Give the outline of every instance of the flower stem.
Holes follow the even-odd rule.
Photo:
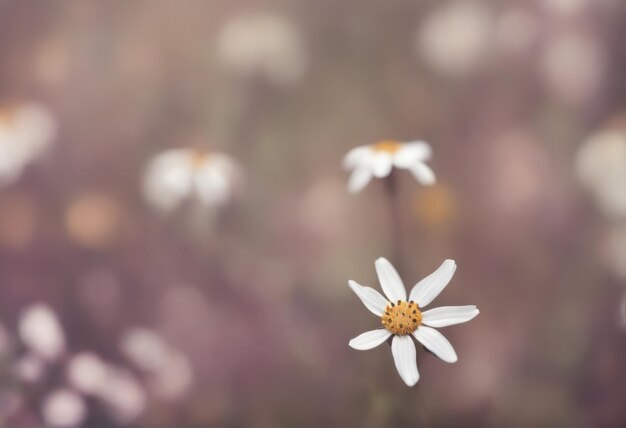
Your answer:
[[[391,238],[391,249],[390,253],[393,258],[393,264],[402,275],[404,268],[404,261],[402,256],[403,252],[402,225],[402,217],[399,205],[398,204],[398,187],[397,172],[393,171],[384,179],[385,191],[389,202],[387,203]]]

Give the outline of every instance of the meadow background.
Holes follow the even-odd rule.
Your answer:
[[[0,105],[32,100],[48,109],[58,129],[49,149],[0,190],[0,425],[24,428],[48,423],[42,409],[48,392],[68,385],[63,366],[76,353],[89,352],[129,373],[139,386],[130,393],[137,407],[126,412],[86,397],[83,424],[130,426],[622,426],[626,418],[626,181],[626,95],[626,2],[617,0],[445,1],[139,1],[125,2],[0,0]],[[411,390],[398,377],[386,345],[363,353],[347,347],[348,339],[379,324],[346,285],[349,278],[379,289],[373,261],[381,255],[402,266],[401,275],[409,287],[451,257],[459,266],[453,281],[436,301],[437,305],[477,304],[481,312],[473,322],[444,329],[460,358],[451,366],[418,348],[419,384]],[[239,161],[246,177],[242,192],[231,204],[217,208],[186,204],[167,216],[154,211],[142,195],[141,180],[148,160],[165,149],[184,146],[223,151]],[[438,184],[423,188],[407,173],[398,173],[401,251],[394,251],[387,196],[381,181],[373,181],[358,195],[348,195],[340,159],[352,147],[387,139],[430,141]],[[18,334],[20,314],[32,304],[47,304],[57,315],[65,335],[64,355],[30,380],[17,368],[27,351]],[[122,343],[138,327],[176,351],[176,362],[156,362],[147,370],[134,363]],[[241,41],[226,32],[235,23],[250,31]],[[154,355],[150,340],[135,346],[139,355]],[[257,38],[274,47],[259,53]]]

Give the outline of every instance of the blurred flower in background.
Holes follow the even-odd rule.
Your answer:
[[[86,416],[86,404],[80,395],[66,388],[60,388],[49,393],[44,399],[42,412],[45,423],[50,426],[57,427],[72,427],[81,426]]]
[[[453,77],[461,77],[469,74],[484,65],[493,40],[494,23],[492,14],[488,7],[482,2],[467,0],[454,1],[438,5],[425,17],[416,30],[415,39],[415,47],[418,55],[426,61],[432,68],[446,76]]]
[[[104,193],[96,192],[87,192],[77,196],[68,204],[65,214],[65,229],[71,240],[78,245],[91,249],[105,248],[117,242],[124,234],[126,227],[127,214],[123,206],[113,197]]]
[[[391,140],[387,140],[370,145],[356,147],[348,152],[344,157],[343,162],[344,169],[352,170],[348,185],[349,192],[356,193],[360,191],[368,184],[372,177],[383,178],[391,174],[393,168],[406,169],[410,171],[418,182],[427,186],[435,183],[435,174],[425,161],[430,160],[432,153],[430,145],[421,141],[403,143]]]
[[[124,365],[107,362],[94,352],[82,351],[74,354],[66,349],[66,339],[55,312],[48,306],[42,303],[36,303],[24,310],[19,322],[19,336],[28,350],[23,356],[9,355],[10,359],[16,357],[15,374],[26,390],[39,391],[44,385],[55,387],[41,399],[41,414],[46,424],[51,426],[68,427],[80,426],[103,405],[111,421],[124,425],[131,423],[145,410],[149,394],[158,399],[170,400],[179,398],[188,391],[192,384],[193,376],[190,362],[183,353],[166,345],[157,333],[147,329],[130,329],[121,341],[122,354],[143,374],[139,377]],[[14,413],[24,409],[19,406],[10,412]]]
[[[150,161],[145,174],[143,184],[144,195],[150,204],[159,211],[170,212],[186,200],[196,201],[206,206],[217,206],[225,204],[233,198],[241,183],[241,168],[232,158],[222,153],[210,152],[194,149],[181,148],[167,150],[157,155]]]
[[[603,48],[592,35],[570,31],[562,31],[549,40],[542,55],[541,64],[544,79],[549,89],[556,97],[574,105],[589,100],[591,96],[597,93],[597,89],[603,77],[605,64]],[[575,74],[571,71],[575,69]]]
[[[187,392],[192,384],[193,374],[190,363],[184,354],[168,345],[157,332],[144,328],[131,328],[122,337],[120,345],[121,350],[127,359],[146,374],[148,387],[156,396],[162,399],[171,400],[179,398]]]
[[[17,179],[25,167],[42,155],[54,139],[56,128],[55,122],[50,114],[43,106],[33,103],[19,103],[6,106],[0,106],[0,185],[5,185]]]
[[[30,350],[48,361],[53,361],[59,358],[65,350],[65,338],[56,315],[49,306],[39,303],[25,309],[20,317],[19,330],[20,337],[24,343]]]
[[[68,363],[66,373],[68,381],[72,386],[82,393],[87,394],[96,394],[105,382],[108,374],[108,368],[102,359],[94,353],[85,351],[75,354]]]
[[[613,219],[626,217],[626,131],[617,129],[604,129],[591,135],[579,148],[576,159],[576,168],[580,181],[591,194],[604,214]]]
[[[285,17],[273,13],[264,12],[239,16],[226,23],[221,30],[217,40],[217,53],[222,66],[240,76],[246,78],[260,76],[274,83],[285,84],[293,83],[302,77],[307,65],[307,60],[299,30]]]

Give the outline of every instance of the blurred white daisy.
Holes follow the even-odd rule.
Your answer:
[[[391,349],[397,371],[407,386],[414,386],[419,380],[416,358],[416,348],[412,337],[445,362],[454,363],[458,359],[455,351],[449,341],[440,333],[432,327],[444,327],[469,321],[480,313],[475,305],[439,307],[423,312],[423,308],[432,302],[450,281],[456,269],[454,260],[447,260],[433,273],[417,283],[412,289],[408,298],[404,284],[394,267],[384,258],[379,258],[375,264],[381,286],[387,298],[383,297],[379,292],[369,287],[362,286],[353,281],[349,281],[349,285],[370,311],[380,317],[383,328],[368,331],[352,339],[349,344],[353,349],[366,350],[374,348],[392,337]]]
[[[120,346],[122,353],[140,369],[145,372],[149,390],[160,398],[167,400],[176,399],[188,391],[193,381],[193,372],[190,362],[184,354],[168,345],[157,332],[146,328],[135,327],[128,330],[124,335],[121,341]]]
[[[31,103],[26,103],[8,108],[0,108],[0,185],[9,183],[17,179],[25,167],[40,156],[51,143],[56,131],[55,123],[50,114],[44,107]]]
[[[87,410],[86,405],[82,397],[78,394],[67,388],[60,388],[50,393],[45,397],[43,405],[42,413],[44,420],[48,426],[61,427],[71,427],[80,426],[86,417]]]
[[[22,313],[19,320],[18,330],[20,337],[26,346],[37,355],[49,361],[57,359],[65,350],[65,337],[56,315],[50,307],[42,303],[38,303],[26,308]]]
[[[407,169],[412,172],[417,181],[424,185],[432,185],[436,181],[434,172],[425,162],[431,158],[432,152],[430,145],[422,141],[414,141],[405,143],[392,140],[386,140],[373,144],[356,147],[348,152],[343,159],[343,165],[345,169],[353,171],[349,179],[348,188],[349,192],[354,193],[359,192],[368,184],[372,177],[384,178],[390,174],[393,167],[400,169]]]
[[[164,151],[157,155],[150,161],[144,177],[143,188],[146,199],[156,208],[168,213],[188,198],[208,206],[223,205],[233,197],[237,187],[240,176],[240,167],[230,156],[215,152],[210,152],[189,148],[177,148]]]
[[[69,383],[80,392],[87,394],[96,394],[105,383],[109,369],[106,363],[96,354],[89,352],[82,352],[72,357],[67,366],[66,371],[66,375]]]
[[[619,130],[612,130],[608,129],[592,134],[582,145],[578,151],[576,161],[576,168],[579,179],[595,198],[598,205],[607,216],[615,219],[624,218],[626,214],[626,132]]]
[[[217,52],[220,60],[225,67],[245,77],[260,75],[276,83],[290,83],[296,81],[303,74],[306,64],[306,58],[301,38],[297,28],[285,17],[269,13],[261,13],[242,16],[232,20],[225,25],[218,37],[217,44]]]
[[[415,37],[415,47],[418,54],[434,69],[444,75],[451,77],[461,77],[472,72],[481,66],[489,54],[492,46],[495,23],[493,17],[486,5],[480,2],[469,0],[461,0],[443,3],[425,18],[423,23],[417,29]]]
[[[122,424],[126,424],[138,417],[143,411],[146,405],[147,399],[145,390],[137,379],[128,370],[111,367],[110,366],[104,383],[97,392],[97,396],[105,403],[114,418]]]

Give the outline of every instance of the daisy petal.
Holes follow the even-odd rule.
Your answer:
[[[456,269],[456,263],[452,260],[449,259],[444,261],[440,267],[434,272],[417,283],[410,292],[409,300],[413,300],[421,307],[427,306],[446,286],[450,281]]]
[[[389,175],[391,171],[392,167],[393,161],[391,154],[384,152],[380,152],[375,154],[371,161],[372,170],[374,175],[379,178],[383,178]]]
[[[360,146],[352,149],[344,156],[343,161],[343,165],[344,169],[352,169],[357,167],[363,164],[364,160],[371,154],[372,150],[369,146]]]
[[[426,325],[433,327],[443,327],[463,323],[469,321],[479,314],[479,310],[473,305],[469,305],[465,306],[451,306],[434,308],[422,313],[423,318],[422,322]]]
[[[368,350],[376,347],[388,339],[391,334],[392,333],[385,329],[377,329],[370,331],[366,332],[350,340],[349,346],[357,350]]]
[[[398,150],[394,158],[394,164],[400,168],[408,168],[416,162],[423,162],[430,159],[432,151],[429,145],[422,141],[416,141],[414,142],[406,143]]]
[[[423,185],[427,186],[435,184],[436,180],[435,174],[430,167],[426,164],[422,162],[417,162],[409,167],[409,169],[412,173],[418,182]]]
[[[416,349],[411,336],[394,336],[391,347],[392,353],[397,371],[404,382],[409,386],[413,386],[419,381],[419,376],[416,359]]]
[[[360,285],[354,281],[350,280],[349,282],[349,286],[361,300],[366,307],[374,314],[380,316],[384,313],[385,309],[389,303],[380,293],[372,288]]]
[[[348,184],[348,191],[351,193],[357,193],[363,189],[370,181],[372,177],[372,171],[367,167],[359,167],[353,171],[350,177]]]
[[[418,328],[413,334],[416,339],[429,350],[445,362],[452,363],[456,362],[458,359],[457,355],[449,341],[440,333],[436,330],[422,325],[418,327]]]
[[[391,263],[386,259],[382,257],[376,260],[375,265],[378,277],[382,288],[385,294],[390,301],[394,302],[398,300],[406,301],[406,289],[398,273]]]

